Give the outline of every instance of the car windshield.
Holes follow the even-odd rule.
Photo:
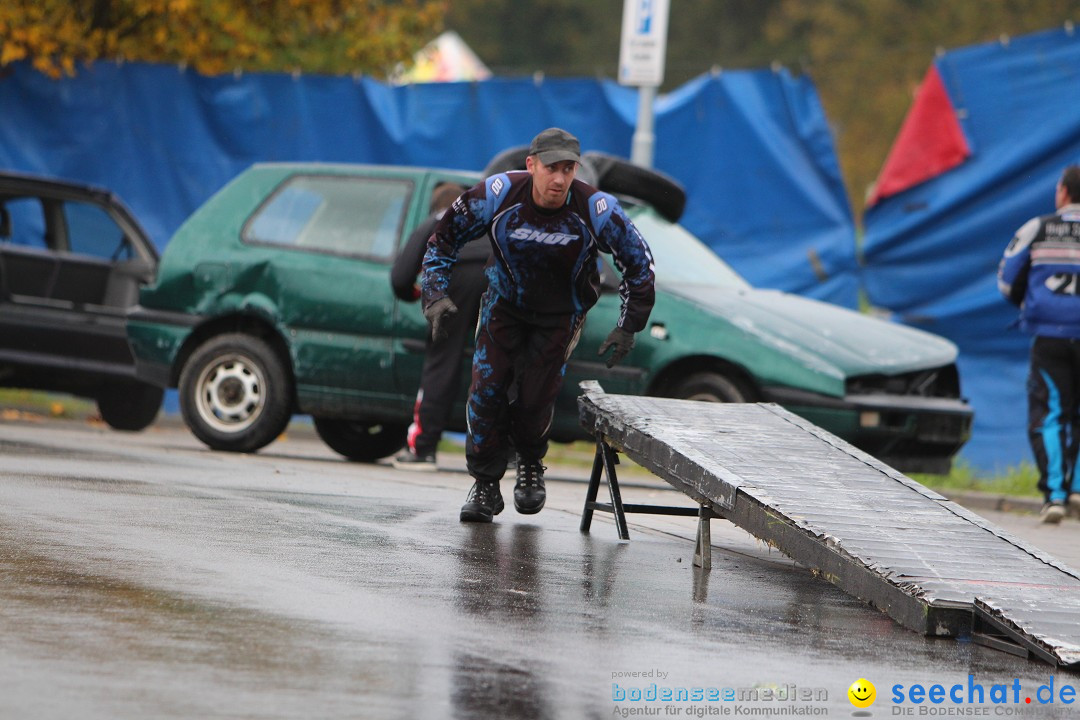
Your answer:
[[[750,288],[749,284],[695,236],[679,225],[667,222],[651,211],[643,209],[633,214],[633,221],[648,243],[654,257],[658,282],[667,286],[704,285],[738,290]]]

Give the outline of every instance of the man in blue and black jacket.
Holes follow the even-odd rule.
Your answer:
[[[600,348],[600,355],[613,348],[608,367],[624,358],[633,346],[634,334],[644,328],[654,303],[653,259],[647,244],[614,197],[575,178],[580,159],[579,141],[567,131],[552,127],[533,138],[524,170],[493,175],[461,195],[439,222],[429,242],[423,265],[422,289],[424,310],[435,338],[457,308],[447,294],[450,272],[462,246],[486,234],[495,258],[487,272],[489,284],[482,301],[474,355],[468,411],[467,465],[475,482],[459,515],[462,522],[488,522],[505,507],[498,484],[506,470],[506,447],[511,439],[518,456],[517,480],[514,490],[515,509],[527,515],[541,511],[546,499],[542,461],[546,453],[554,408],[568,359],[577,342],[586,314],[600,295],[598,252],[610,253],[623,277],[619,290],[623,308],[617,324]],[[517,390],[513,403],[509,402],[511,385]]]
[[[1075,468],[1080,442],[1080,167],[1073,165],[1065,169],[1055,189],[1056,213],[1031,219],[1018,230],[1006,250],[999,266],[998,284],[1003,296],[1020,307],[1020,328],[1034,337],[1030,355],[1030,370],[1027,383],[1029,402],[1029,437],[1040,475],[1039,486],[1046,500],[1040,515],[1042,523],[1057,524],[1069,512],[1080,517],[1080,488],[1075,484]]]

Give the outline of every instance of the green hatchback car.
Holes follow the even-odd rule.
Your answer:
[[[275,440],[295,413],[310,415],[321,438],[334,450],[353,460],[373,461],[393,454],[403,445],[418,386],[427,328],[419,305],[396,300],[389,283],[390,264],[412,229],[425,218],[432,190],[441,182],[475,183],[479,175],[430,168],[278,163],[253,165],[218,192],[189,218],[167,244],[152,284],[141,290],[140,304],[128,314],[127,330],[139,378],[163,387],[178,387],[182,414],[191,431],[212,449],[253,452]],[[604,269],[605,292],[589,314],[580,344],[570,360],[551,435],[555,441],[585,438],[576,407],[579,381],[595,378],[609,392],[728,402],[776,402],[903,471],[945,472],[970,433],[973,411],[961,397],[955,346],[945,339],[831,305],[749,285],[687,230],[628,198],[625,207],[651,246],[656,261],[657,299],[649,324],[622,365],[608,369],[596,351],[618,316],[617,278],[609,266]],[[453,428],[464,431],[464,389]]]

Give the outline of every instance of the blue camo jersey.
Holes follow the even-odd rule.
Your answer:
[[[1018,230],[1006,250],[999,266],[998,275],[999,290],[1009,300],[1020,307],[1020,329],[1033,335],[1064,338],[1080,338],[1080,203],[1062,206],[1056,214],[1033,218]]]
[[[614,197],[578,180],[573,181],[565,205],[555,210],[540,209],[531,201],[532,179],[528,172],[516,171],[491,176],[461,195],[440,221],[428,245],[423,264],[422,288],[424,308],[446,295],[452,265],[462,245],[487,233],[496,261],[488,268],[489,288],[523,312],[536,317],[584,313],[596,302],[601,288],[597,259],[599,250],[611,254],[623,278],[619,288],[623,308],[617,325],[630,332],[638,332],[645,327],[654,302],[654,277],[653,260],[648,245]]]

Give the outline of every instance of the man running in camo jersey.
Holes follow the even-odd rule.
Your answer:
[[[645,327],[654,302],[653,260],[647,244],[614,197],[574,178],[580,161],[580,144],[572,134],[552,127],[533,138],[524,170],[493,175],[461,195],[437,225],[424,259],[422,286],[424,313],[437,337],[446,318],[458,310],[447,295],[450,272],[462,245],[486,234],[493,248],[494,262],[488,269],[489,286],[482,299],[467,412],[468,434],[466,453],[469,473],[475,480],[460,514],[461,522],[489,522],[505,507],[498,483],[506,471],[506,445],[510,438],[518,455],[517,481],[514,490],[514,507],[523,515],[541,511],[546,499],[542,460],[546,454],[555,401],[562,384],[567,359],[576,345],[587,312],[599,297],[598,251],[610,253],[623,278],[619,288],[623,307],[617,324],[600,347],[600,356],[613,347],[608,367],[623,359],[633,346],[634,334]],[[512,384],[518,390],[512,404],[508,400]]]

